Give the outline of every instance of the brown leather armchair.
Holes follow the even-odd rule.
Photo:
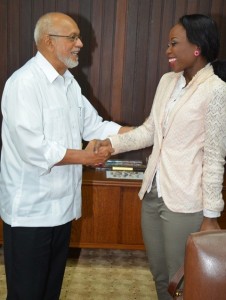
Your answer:
[[[190,235],[187,241],[184,270],[184,279],[183,300],[226,300],[226,230],[217,230],[213,231],[206,231],[194,233]]]
[[[187,241],[184,264],[171,279],[168,290],[173,299],[180,300],[226,300],[226,230],[215,230],[213,231],[203,231],[190,234]],[[180,287],[181,283],[184,278],[183,288]]]

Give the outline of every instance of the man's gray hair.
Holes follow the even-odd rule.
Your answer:
[[[36,45],[38,45],[43,37],[50,32],[54,34],[55,33],[53,30],[53,20],[52,15],[53,17],[54,13],[48,13],[44,15],[37,21],[34,32],[34,38]]]

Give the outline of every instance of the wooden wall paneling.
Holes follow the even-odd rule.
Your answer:
[[[132,115],[132,102],[134,90],[137,88],[135,80],[136,68],[136,60],[137,38],[138,14],[139,6],[139,2],[135,0],[129,0],[127,10],[127,19],[125,41],[126,48],[125,49],[125,55],[123,81],[122,104],[123,104],[121,113],[122,119],[126,124],[136,125],[135,120]],[[142,103],[142,98],[138,100]]]
[[[69,13],[68,8],[68,1],[66,0],[55,0],[55,11],[56,11],[68,14]]]
[[[224,12],[226,11],[225,9],[226,5],[226,1],[224,0],[212,0],[211,2],[211,6],[210,10],[211,14],[218,23],[220,27],[222,25],[221,22],[222,17],[224,18],[226,17]]]
[[[32,21],[31,25],[32,35],[32,40],[30,41],[32,44],[32,56],[34,56],[35,55],[37,51],[36,46],[34,40],[34,32],[35,26],[38,20],[44,13],[44,7],[43,0],[40,0],[36,1],[32,1]]]
[[[198,12],[198,2],[200,1],[194,0],[187,0],[187,9],[186,13],[189,14],[191,14],[195,12]]]
[[[71,0],[67,0],[67,7],[69,14],[77,18],[80,5],[79,1]]]
[[[116,10],[115,25],[114,44],[113,55],[112,78],[111,101],[111,112],[110,114],[113,120],[121,123],[122,119],[121,111],[124,104],[122,101],[123,77],[124,66],[125,52],[125,38],[126,30],[127,10],[128,0],[123,0],[121,1],[117,1]]]
[[[8,35],[7,33],[8,29],[7,6],[7,0],[2,0],[4,1],[0,1],[0,37],[1,41],[0,46],[0,54],[1,52],[0,61],[0,98],[2,94],[3,87],[7,78],[8,55],[8,49],[7,45],[8,39]],[[1,142],[0,145],[1,147]]]
[[[14,71],[20,67],[20,56],[21,54],[19,50],[20,36],[20,29],[19,24],[20,26],[19,17],[20,5],[20,1],[16,0],[17,1],[9,1],[8,4],[8,9],[7,13],[8,17],[8,28],[7,32],[8,38],[7,46],[8,60],[8,64],[7,77],[9,77]]]
[[[213,0],[200,0],[198,4],[198,11],[202,12],[204,14],[208,15],[210,12],[211,7],[212,3]]]
[[[71,15],[76,21],[77,16],[78,18],[80,3],[79,5],[79,0],[67,0],[67,13]]]
[[[81,87],[83,94],[92,102],[90,98],[92,88],[90,84],[90,72],[92,68],[92,43],[93,31],[91,22],[92,2],[93,1],[87,0],[83,1],[77,1],[78,3],[74,9],[72,10],[76,9],[76,14],[71,14],[77,23],[79,27],[82,38],[83,46],[79,54],[79,66],[72,71],[75,75],[75,77],[78,81]]]
[[[79,55],[79,67],[74,70],[76,72],[76,76],[75,76],[79,83],[82,89],[83,94],[87,97],[97,110],[99,111],[98,105],[102,105],[98,102],[97,98],[93,97],[93,86],[91,80],[91,73],[93,69],[96,69],[96,65],[94,65],[93,54],[95,50],[96,44],[96,40],[95,33],[92,22],[92,18],[93,2],[88,0],[82,2],[78,0],[78,14],[75,18],[79,26],[81,33],[82,38],[83,46]],[[93,102],[93,98],[95,99]],[[99,64],[99,59],[98,62]]]
[[[142,124],[147,117],[149,116],[154,98],[155,93],[157,85],[161,76],[160,66],[162,62],[163,58],[161,57],[159,49],[162,42],[161,38],[162,26],[162,20],[160,16],[162,12],[162,1],[152,1],[152,6],[150,7],[149,26],[148,40],[144,41],[148,44],[147,55],[147,65],[146,72],[143,76],[143,80],[147,81],[146,82],[145,87],[145,98],[140,100],[144,102],[144,107],[143,114],[139,118],[139,124]],[[141,150],[135,152],[134,154],[135,158],[143,160],[145,163],[151,152],[151,147]],[[135,110],[133,118],[137,118],[136,116],[136,112]]]
[[[90,84],[91,88],[90,99],[91,102],[95,107],[98,111],[101,116],[105,117],[104,113],[103,115],[104,110],[105,109],[101,108],[101,104],[99,99],[100,87],[99,83],[101,74],[100,73],[101,71],[100,66],[102,57],[101,56],[102,31],[103,7],[103,0],[96,0],[94,5],[92,7],[92,13],[91,18],[92,30],[91,39],[92,39],[90,52],[91,50],[91,57],[90,80]]]
[[[112,119],[111,112],[111,100],[112,78],[113,52],[115,24],[115,10],[116,4],[113,0],[112,2],[101,1],[97,0],[93,5],[91,10],[92,16],[92,24],[91,33],[89,37],[90,41],[90,47],[87,47],[88,51],[87,56],[91,56],[90,63],[92,64],[90,68],[90,92],[88,97],[91,102],[96,108],[101,116],[107,119]],[[82,72],[84,71],[83,60],[81,60],[81,66]],[[84,48],[81,52],[82,56],[84,53]],[[86,43],[87,40],[83,41]],[[91,55],[91,50],[93,52]]]
[[[56,0],[43,0],[44,10],[42,14],[49,13],[47,12],[52,12],[56,11]],[[65,1],[64,4],[65,6]],[[41,0],[37,0],[39,1]],[[65,0],[61,0],[63,1]]]
[[[91,53],[91,42],[92,26],[91,21],[92,5],[92,1],[88,0],[86,0],[79,3],[79,8],[77,17],[75,17],[75,21],[77,22],[79,27],[81,31],[82,40],[85,45],[82,49],[81,54],[80,68],[86,77],[89,79],[90,69],[92,66],[90,59]]]
[[[103,114],[109,118],[107,119],[111,118],[109,114],[111,106],[110,103],[111,96],[112,78],[112,65],[113,51],[114,35],[115,13],[115,1],[103,1],[103,13],[104,11],[102,22],[102,37],[101,52],[100,71],[101,69],[100,78],[100,92],[99,96],[102,101],[102,107],[104,108],[105,114]]]
[[[162,58],[159,66],[159,70],[160,76],[169,71],[169,67],[168,62],[166,55],[166,51],[169,38],[169,34],[170,30],[172,27],[177,21],[175,21],[175,2],[173,1],[164,1],[162,8],[162,13],[161,18],[162,22],[161,27],[161,42],[159,46],[159,51],[161,59]]]
[[[214,0],[216,1],[211,1],[211,5],[210,10],[211,15],[212,15],[218,24],[219,27],[221,27],[221,15],[223,7],[223,1],[221,0]]]
[[[219,56],[222,59],[226,59],[226,1],[222,1],[222,9],[220,14],[221,16],[220,28],[221,46]],[[224,12],[223,16],[222,13],[222,12]]]
[[[214,0],[199,0],[201,1],[191,0],[193,1],[188,0],[187,3],[187,12],[185,13],[190,14],[195,13],[210,14],[210,10],[212,2],[216,1]]]
[[[158,47],[161,34],[160,31],[160,27],[161,21],[158,14],[161,12],[161,1],[155,1],[149,2],[151,6],[147,6],[148,2],[142,2],[142,6],[140,9],[141,2],[137,1],[129,1],[128,4],[127,30],[126,35],[126,44],[124,76],[123,96],[122,117],[125,122],[132,125],[141,125],[150,112],[156,87],[155,80],[157,83],[156,74],[158,74],[159,66],[158,60],[160,60]],[[140,159],[145,160],[145,157],[149,155],[150,149],[148,148],[143,150],[135,151],[121,155],[122,158]],[[138,14],[146,7],[146,12]],[[143,37],[141,33],[143,27],[145,33]],[[138,84],[137,79],[143,82],[141,85]],[[145,60],[146,65],[140,65],[140,60],[143,64]],[[142,110],[136,108],[139,106],[142,107]]]
[[[20,2],[19,21],[19,43],[20,63],[19,61],[20,66],[21,66],[28,61],[27,60],[31,58],[33,55],[33,44],[32,42],[34,38],[33,36],[34,28],[32,20],[32,10],[33,8],[32,1],[27,2],[23,1]]]
[[[179,18],[180,17],[185,14],[187,6],[187,1],[175,0],[174,13],[175,23]]]
[[[159,17],[160,13],[161,15],[162,3],[159,1],[153,1],[152,4],[150,17],[149,24],[149,36],[147,41],[148,43],[147,72],[145,78],[146,82],[145,101],[143,120],[141,122],[145,121],[144,120],[150,113],[154,97],[157,85],[159,81],[160,76],[159,71],[159,67],[161,60],[159,53],[159,47],[161,43],[161,25],[162,21]]]
[[[138,63],[137,49],[138,49],[137,41],[138,37],[139,9],[140,2],[135,0],[129,0],[127,3],[126,28],[125,35],[125,44],[124,57],[123,76],[122,98],[121,115],[121,119],[119,122],[129,125],[138,125],[139,123],[138,118],[141,118],[137,112],[134,116],[133,113],[133,101],[137,101],[142,106],[144,99],[136,96],[137,100],[134,100],[134,93],[138,88],[140,93],[139,87],[137,84],[136,79],[137,79],[136,75]],[[142,150],[140,151],[134,151],[118,155],[120,158],[135,159],[140,159],[142,155]],[[140,21],[142,23],[143,21],[143,17]]]
[[[146,75],[148,71],[149,66],[147,64],[148,58],[150,54],[149,52],[148,43],[149,38],[150,24],[151,8],[149,0],[139,1],[138,12],[137,35],[136,42],[136,52],[135,61],[134,86],[131,107],[131,119],[130,123],[135,123],[135,125],[143,123],[144,119],[145,98],[146,86],[150,82],[147,82],[147,77]]]

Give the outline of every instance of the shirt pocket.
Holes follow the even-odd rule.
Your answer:
[[[64,108],[60,108],[48,109],[45,108],[43,111],[43,115],[44,121],[43,119],[44,129],[44,134],[46,139],[49,140],[59,142],[63,142],[65,137],[66,137],[66,126],[65,121],[66,119],[65,112]]]

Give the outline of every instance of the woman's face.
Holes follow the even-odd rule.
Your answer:
[[[186,31],[182,25],[178,24],[171,29],[169,36],[169,42],[168,47],[166,51],[166,54],[168,58],[170,66],[174,72],[179,72],[183,71],[191,73],[193,72],[193,69],[196,69],[196,64],[198,57],[194,55],[195,50],[199,50],[198,49],[197,45],[190,43],[187,38]]]

